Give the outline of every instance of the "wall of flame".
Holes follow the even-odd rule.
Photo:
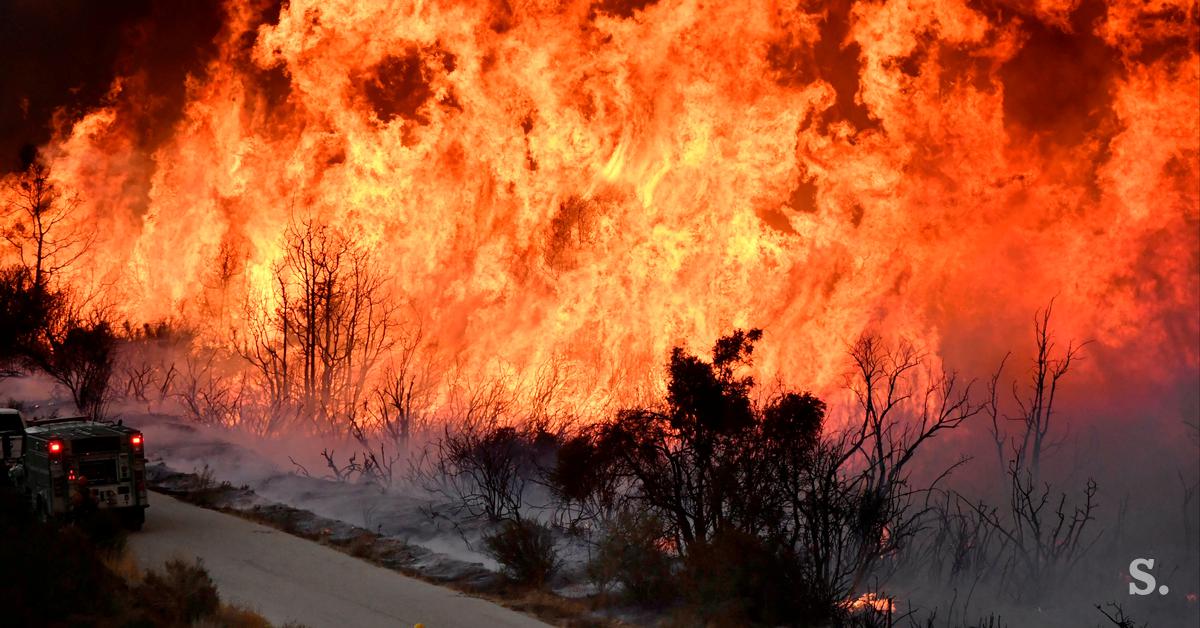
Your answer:
[[[818,391],[839,384],[848,343],[868,329],[911,339],[936,356],[993,365],[1003,349],[1028,339],[1033,311],[1057,297],[1059,336],[1096,339],[1096,346],[1148,371],[1195,367],[1200,357],[1200,12],[1195,1],[905,0],[811,2],[664,0],[492,0],[488,2],[293,0],[282,7],[231,0],[211,59],[189,78],[178,115],[163,117],[135,63],[114,81],[103,106],[60,119],[57,136],[41,150],[65,186],[77,191],[102,237],[71,281],[102,288],[109,304],[132,320],[183,319],[202,326],[214,340],[239,327],[241,299],[263,293],[289,220],[311,216],[338,226],[372,249],[396,296],[451,361],[481,374],[500,365],[525,372],[551,361],[571,365],[578,388],[615,390],[659,369],[673,343],[702,349],[735,325],[766,328],[756,363],[762,372]]]

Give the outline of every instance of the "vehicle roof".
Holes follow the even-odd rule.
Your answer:
[[[47,437],[51,436],[69,440],[94,437],[115,436],[121,436],[137,431],[130,428],[110,423],[95,422],[82,417],[72,417],[64,419],[55,419],[32,424],[26,430],[26,434],[32,436]]]

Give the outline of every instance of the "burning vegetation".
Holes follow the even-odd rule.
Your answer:
[[[1200,11],[1194,1],[697,2],[692,0],[528,2],[336,2],[229,0],[186,7],[156,0],[77,16],[99,26],[87,36],[30,4],[0,8],[0,39],[23,48],[0,112],[4,254],[0,278],[0,357],[7,375],[45,372],[89,415],[171,412],[263,440],[308,435],[329,479],[425,488],[450,505],[451,517],[491,525],[483,544],[515,582],[549,587],[572,569],[557,556],[565,537],[590,547],[584,571],[604,601],[672,612],[685,623],[972,625],[987,613],[1048,605],[1083,608],[1126,598],[1120,573],[1152,535],[1182,575],[1171,597],[1130,611],[1175,619],[1197,616],[1197,374],[1200,354]],[[68,54],[27,41],[32,26],[64,29],[105,50],[102,77],[81,75]],[[1167,515],[1128,520],[1120,491],[1167,478],[1144,509]],[[1073,464],[1089,447],[1117,463]]]

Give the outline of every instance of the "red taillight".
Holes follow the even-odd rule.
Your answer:
[[[135,447],[141,447],[143,440],[141,434],[135,434],[131,436],[131,444]]]
[[[75,481],[76,479],[76,474],[74,469],[70,469],[68,472],[68,480],[71,481]]]
[[[58,454],[62,452],[63,446],[63,442],[56,440],[48,442],[48,449],[49,453],[54,454]]]

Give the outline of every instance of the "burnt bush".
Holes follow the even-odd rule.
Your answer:
[[[598,543],[594,556],[587,566],[588,577],[605,591],[614,583],[620,585],[620,596],[626,602],[648,607],[661,607],[669,604],[677,597],[678,589],[674,572],[675,560],[663,546],[664,525],[657,516],[624,510],[613,519]]]
[[[725,529],[717,532],[701,546],[693,547],[685,558],[679,578],[689,612],[707,625],[777,625],[789,623],[804,625],[824,625],[830,618],[830,609],[813,603],[814,597],[806,594],[800,560],[791,554],[791,548],[736,529]]]
[[[71,321],[59,332],[48,335],[48,351],[42,358],[41,365],[44,370],[70,391],[77,408],[92,419],[98,420],[103,419],[107,405],[110,400],[110,385],[115,357],[116,337],[108,322],[101,320],[91,321]]]
[[[450,497],[470,518],[486,517],[489,521],[520,520],[526,490],[531,483],[539,479],[543,469],[550,465],[561,442],[561,437],[539,426],[521,429],[492,422],[481,423],[467,421],[456,427],[447,427],[436,444],[433,474],[426,476],[428,489]]]
[[[504,522],[498,531],[487,535],[483,539],[485,552],[500,564],[507,579],[515,584],[531,586],[541,586],[560,568],[560,562],[556,551],[552,530],[543,524],[529,520],[514,520]]]
[[[545,473],[545,484],[550,490],[558,506],[558,522],[570,530],[578,530],[586,524],[604,524],[612,520],[624,502],[625,483],[617,465],[619,461],[619,453],[613,448],[616,443],[611,439],[603,439],[596,429],[587,428],[565,440],[557,450],[554,465]]]
[[[824,432],[825,402],[806,392],[782,392],[763,402],[754,402],[755,380],[744,373],[762,331],[736,331],[714,343],[709,361],[675,348],[668,367],[667,397],[657,406],[627,408],[599,427],[593,441],[567,442],[580,460],[566,462],[556,473],[559,499],[576,500],[608,482],[626,482],[630,507],[663,523],[657,542],[640,539],[642,547],[670,547],[684,565],[674,584],[688,593],[687,614],[697,622],[821,623],[835,620],[884,558],[895,553],[917,532],[926,512],[917,499],[931,489],[912,484],[910,467],[922,446],[942,430],[952,429],[980,411],[952,374],[925,373],[921,356],[908,346],[888,347],[875,337],[863,337],[850,352],[856,372],[849,385],[861,404],[846,428]],[[614,460],[605,466],[599,452],[610,452]]]

